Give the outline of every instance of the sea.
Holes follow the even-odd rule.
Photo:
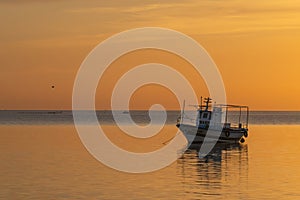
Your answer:
[[[39,200],[84,199],[209,199],[300,199],[300,111],[250,111],[249,116],[249,135],[243,144],[227,145],[217,144],[209,154],[201,158],[196,150],[188,150],[184,152],[173,162],[161,169],[145,173],[130,173],[114,169],[97,160],[89,152],[81,141],[74,124],[72,111],[34,110],[1,110],[0,115],[0,173],[0,199],[7,200],[28,200],[35,199]],[[156,151],[176,135],[177,129],[175,125],[181,111],[167,111],[167,117],[163,129],[155,136],[144,139],[137,139],[122,132],[109,110],[95,111],[99,124],[109,139],[116,145],[125,150],[138,153]],[[140,126],[147,126],[151,120],[148,111],[119,111],[118,116],[129,114],[133,121]],[[88,126],[94,122],[88,113],[83,123]],[[107,156],[119,156],[110,151],[104,152]],[[237,113],[232,113],[231,117],[235,118]],[[127,124],[126,120],[120,123]]]

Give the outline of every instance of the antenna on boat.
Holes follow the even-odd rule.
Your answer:
[[[201,95],[200,106],[200,110],[202,110],[202,97]]]
[[[205,99],[205,105],[206,103],[205,107],[205,111],[207,111],[209,106],[209,102],[210,104],[212,99],[208,97],[203,99]]]

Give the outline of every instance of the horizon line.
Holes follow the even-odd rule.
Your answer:
[[[0,112],[3,111],[74,111],[71,109],[1,109]],[[249,110],[249,112],[300,112],[300,110],[296,110],[280,109],[269,110],[271,109],[265,110],[256,109],[254,110]],[[119,109],[121,110],[113,110],[115,111],[150,111],[146,109],[128,109],[130,110],[123,109]],[[110,109],[109,109],[95,109],[95,111],[114,111]],[[81,109],[79,110],[73,110],[76,111],[94,111],[93,109]],[[165,111],[180,111],[182,110],[174,109],[166,109]],[[187,111],[196,111],[196,109],[184,109]],[[154,111],[163,111],[165,110],[151,110]]]

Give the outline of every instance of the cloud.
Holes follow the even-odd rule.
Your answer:
[[[58,35],[62,37],[69,37],[69,35],[104,34],[112,34],[132,28],[148,26],[154,26],[170,28],[190,34],[204,35],[253,33],[261,31],[282,30],[291,30],[300,29],[300,4],[292,0],[280,0],[273,2],[266,0],[254,1],[250,2],[241,0],[189,0],[183,1],[175,0],[167,0],[163,1],[159,0],[143,1],[138,0],[124,1],[91,0],[87,2],[76,0],[48,0],[44,1],[32,0],[27,1],[21,0],[5,0],[0,3],[27,5],[27,6],[12,6],[8,9],[3,5],[0,13],[3,30],[0,36],[6,40],[13,40],[25,38],[28,39],[50,38]],[[33,3],[28,5],[24,2]]]

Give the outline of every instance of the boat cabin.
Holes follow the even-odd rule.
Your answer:
[[[223,128],[248,128],[248,122],[249,110],[247,106],[216,104],[213,107],[210,105],[212,99],[208,97],[209,98],[204,98],[204,105],[202,105],[202,96],[201,99],[201,103],[198,107],[197,111],[196,126],[203,129],[207,129],[210,127],[216,127],[221,125],[222,123]],[[229,109],[234,109],[236,110],[232,112],[235,114],[234,119],[237,122],[233,123],[228,122],[228,113]],[[245,111],[246,108],[246,114],[244,118],[243,120],[242,111]],[[212,107],[212,111],[210,110],[211,106]]]
[[[196,126],[202,128],[208,128],[210,123],[212,113],[209,109],[209,104],[210,104],[212,99],[208,98],[205,98],[205,105],[203,106],[202,107],[202,102],[201,104],[198,109],[197,112],[198,110],[196,121]],[[201,103],[202,101],[202,97],[201,99]],[[204,106],[204,110],[203,108]]]

